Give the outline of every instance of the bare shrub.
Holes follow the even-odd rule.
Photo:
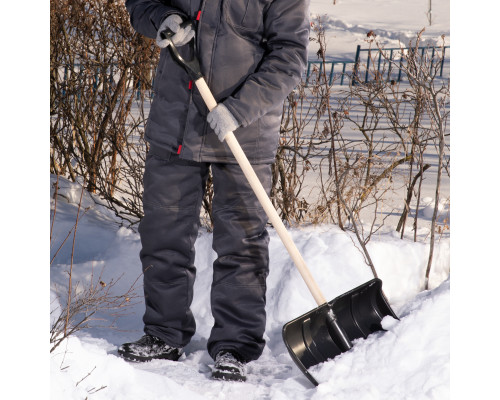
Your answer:
[[[391,57],[379,46],[373,33],[367,35],[369,62],[365,65],[355,65],[351,75],[351,82],[347,90],[333,87],[338,76],[332,80],[327,76],[326,41],[320,17],[313,24],[313,36],[310,40],[317,44],[319,63],[315,64],[306,83],[302,83],[285,101],[281,130],[281,141],[275,164],[273,200],[282,217],[290,223],[336,223],[343,229],[353,229],[366,261],[376,276],[375,268],[366,248],[371,236],[384,226],[386,219],[398,212],[393,200],[404,194],[401,200],[404,206],[397,226],[402,238],[412,202],[416,202],[416,211],[413,217],[413,235],[416,242],[423,178],[430,165],[426,160],[436,152],[439,158],[438,175],[444,170],[449,174],[446,138],[449,98],[449,80],[439,78],[444,56],[444,47],[422,49],[419,35],[414,45],[401,49],[399,57]],[[436,229],[436,217],[431,220],[431,244],[434,240],[433,233]],[[400,80],[394,79],[391,74],[398,70]],[[436,207],[437,211],[438,195],[436,191]]]
[[[437,77],[443,61],[444,48],[422,48],[419,37],[408,49],[402,48],[399,57],[388,57],[371,30],[367,36],[370,62],[366,65],[357,64],[344,78],[350,79],[349,88],[335,86],[339,75],[332,80],[327,76],[327,53],[324,27],[320,17],[313,22],[311,40],[318,48],[318,61],[306,83],[302,81],[284,100],[280,132],[281,137],[273,169],[272,201],[281,216],[289,225],[311,223],[331,223],[355,232],[367,263],[375,270],[365,247],[370,239],[399,208],[389,203],[397,196],[403,208],[396,228],[404,238],[408,218],[413,218],[413,236],[416,241],[423,184],[429,169],[428,155],[438,154],[438,178],[445,172],[449,174],[449,157],[445,138],[448,127],[449,81]],[[152,96],[152,85],[159,53],[151,41],[136,33],[130,25],[127,12],[121,2],[69,0],[51,0],[51,172],[72,179],[85,178],[87,190],[100,196],[114,212],[130,225],[137,223],[142,216],[142,177],[147,146],[143,135]],[[202,224],[211,230],[212,180],[208,179],[203,206]],[[432,219],[431,243],[438,228],[436,214]],[[437,213],[440,183],[436,182],[435,200]],[[400,70],[401,81],[391,78],[391,71]],[[363,67],[367,82],[361,78]],[[415,214],[411,210],[416,201]]]
[[[78,176],[85,178],[87,190],[102,197],[115,212],[133,224],[142,216],[141,196],[142,192],[141,180],[146,146],[143,133],[146,116],[145,110],[150,100],[153,75],[158,57],[158,51],[149,40],[138,34],[130,26],[128,14],[122,2],[105,2],[98,0],[51,0],[51,72],[50,76],[51,148],[50,168],[52,173],[71,178],[74,182]]]
[[[441,66],[444,61],[444,36],[441,48],[437,49],[437,57],[433,57],[436,51],[420,47],[421,36],[424,30],[422,30],[418,36],[413,47],[410,43],[408,52],[405,56],[405,62],[403,69],[410,85],[409,92],[414,98],[418,98],[420,106],[427,117],[428,121],[421,126],[415,125],[415,130],[418,126],[425,134],[424,138],[417,137],[417,144],[419,148],[419,173],[423,173],[425,167],[422,160],[425,147],[432,144],[435,148],[438,156],[437,174],[435,186],[434,207],[431,223],[430,248],[425,277],[425,288],[428,289],[429,278],[432,262],[436,235],[439,204],[441,197],[441,185],[443,171],[449,175],[450,171],[448,166],[449,158],[448,148],[446,142],[448,119],[449,121],[450,90],[449,81],[438,79]],[[415,217],[415,225],[418,218]]]

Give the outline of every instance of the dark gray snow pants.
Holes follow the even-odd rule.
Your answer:
[[[141,258],[144,274],[144,289],[146,309],[143,319],[146,333],[157,336],[172,346],[183,347],[189,342],[195,331],[195,322],[190,307],[193,296],[193,287],[196,271],[194,264],[195,255],[194,244],[198,234],[200,209],[210,165],[214,184],[213,211],[214,227],[213,236],[213,248],[218,256],[213,266],[213,281],[211,291],[211,303],[212,313],[215,321],[207,344],[209,353],[213,359],[220,349],[234,349],[248,361],[258,359],[264,347],[266,278],[269,270],[267,218],[238,164],[204,163],[183,160],[174,154],[157,152],[151,148],[146,159],[143,202],[145,215],[139,226],[142,245]],[[271,166],[267,164],[253,165],[257,174],[268,194],[271,187]]]

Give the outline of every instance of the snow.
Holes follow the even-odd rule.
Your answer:
[[[192,307],[197,323],[197,331],[180,362],[161,360],[140,364],[128,363],[117,356],[117,346],[126,341],[138,339],[142,334],[143,301],[139,297],[120,318],[104,313],[98,314],[91,327],[72,336],[61,344],[50,356],[50,399],[234,399],[340,399],[450,399],[450,237],[442,236],[437,239],[430,279],[430,290],[423,291],[429,246],[428,241],[403,240],[386,226],[368,242],[368,249],[384,286],[384,292],[400,320],[383,319],[384,332],[379,332],[364,340],[358,340],[351,351],[310,370],[321,385],[313,387],[292,361],[281,338],[281,328],[288,321],[314,308],[315,304],[274,230],[270,229],[270,274],[268,278],[266,344],[262,357],[248,365],[248,381],[244,383],[217,382],[209,379],[213,362],[206,352],[206,343],[213,321],[210,310],[209,291],[214,253],[211,247],[212,234],[201,229],[196,245],[197,276]],[[321,16],[327,30],[328,58],[353,59],[357,44],[366,45],[366,32],[373,29],[384,46],[399,46],[400,41],[406,45],[425,26],[424,40],[434,43],[445,33],[449,45],[449,1],[433,0],[433,26],[427,26],[427,1],[404,2],[399,0],[337,0],[335,7],[332,0],[311,0],[311,14]],[[119,220],[85,193],[82,206],[89,209],[79,222],[73,261],[73,280],[79,283],[74,290],[81,290],[97,277],[104,282],[117,281],[111,290],[116,294],[123,293],[140,278],[135,288],[141,296],[139,251],[141,247],[138,233],[121,226]],[[328,301],[373,277],[365,262],[353,234],[344,232],[334,225],[294,227],[289,231]],[[61,179],[50,258],[73,226],[81,193],[79,185]],[[72,251],[70,239],[58,253],[50,269],[50,301],[53,318],[66,293]],[[425,219],[432,216],[434,201],[429,197],[423,199],[419,211]],[[440,211],[449,211],[449,204],[441,201]]]
[[[429,245],[400,239],[389,230],[378,234],[367,244],[377,270],[384,283],[384,292],[401,321],[386,319],[382,322],[387,331],[374,334],[366,340],[359,340],[352,351],[311,369],[312,373],[321,384],[314,388],[292,361],[281,338],[281,329],[285,323],[314,308],[315,303],[274,230],[270,229],[270,260],[271,270],[268,280],[266,340],[267,344],[261,358],[248,364],[248,381],[244,383],[227,383],[210,380],[212,361],[205,348],[213,321],[210,311],[209,287],[212,279],[211,265],[216,256],[211,248],[212,234],[202,229],[196,243],[197,278],[192,309],[197,322],[197,331],[180,362],[158,360],[148,363],[131,364],[117,357],[117,345],[141,337],[143,305],[142,300],[133,305],[119,318],[103,313],[97,315],[92,327],[70,337],[51,354],[51,399],[79,399],[87,397],[95,399],[225,399],[237,397],[241,399],[364,399],[398,399],[402,398],[441,399],[449,397],[449,238],[444,238],[437,243],[430,283],[432,290],[422,292]],[[130,229],[121,227],[111,212],[93,201],[89,193],[84,193],[82,202],[89,208],[79,221],[73,267],[73,280],[82,288],[98,275],[104,283],[120,277],[112,293],[121,294],[136,281],[140,273],[139,253],[140,247],[139,235]],[[370,270],[356,246],[354,234],[343,232],[334,224],[290,229],[292,236],[327,299],[331,299],[372,278]],[[81,187],[60,178],[57,210],[53,236],[62,240],[75,222]],[[72,244],[66,244],[59,252],[51,268],[51,288],[52,310],[65,301]]]
[[[332,0],[311,0],[310,7],[310,12],[313,19],[319,15],[326,29],[327,43],[327,52],[329,56],[338,60],[353,60],[357,44],[367,48],[366,35],[371,29],[377,35],[377,39],[385,48],[400,47],[400,43],[407,46],[410,40],[414,40],[417,33],[425,27],[423,35],[423,43],[435,44],[440,42],[441,34],[446,34],[446,44],[450,45],[450,2],[445,0],[432,0],[432,23],[430,27],[427,15],[429,1],[375,0],[370,1],[362,0],[337,0],[335,7]],[[318,50],[312,47],[309,54],[314,54]]]
[[[449,399],[448,381],[449,377],[449,339],[450,333],[449,320],[450,282],[447,280],[436,289],[419,294],[399,311],[400,321],[386,316],[381,325],[388,331],[374,334],[357,344],[352,351],[343,354],[333,361],[312,368],[311,371],[318,370],[317,377],[323,382],[312,399],[324,399],[333,394],[335,399],[424,399]]]

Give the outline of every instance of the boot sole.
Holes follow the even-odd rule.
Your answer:
[[[226,381],[235,381],[244,382],[247,380],[246,376],[241,375],[228,372],[225,373],[220,371],[213,371],[212,374],[212,379]]]
[[[135,362],[147,362],[158,359],[160,360],[164,360],[177,361],[181,356],[182,355],[176,356],[167,355],[161,356],[163,355],[155,356],[145,356],[133,355],[129,353],[126,353],[118,351],[119,356],[126,360],[126,361]]]

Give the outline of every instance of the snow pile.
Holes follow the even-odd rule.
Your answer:
[[[382,399],[386,400],[415,399],[449,399],[450,319],[450,284],[449,279],[435,290],[421,293],[400,311],[400,322],[388,316],[381,322],[386,332],[380,332],[372,335],[366,340],[360,340],[350,352],[342,354],[334,360],[312,368],[321,383],[312,399],[334,398],[339,400],[348,399]]]
[[[450,2],[445,0],[432,0],[432,24],[429,24],[428,14],[430,3],[426,1],[374,0],[336,0],[336,5],[332,6],[333,0],[311,0],[310,11],[312,19],[319,16],[326,30],[327,44],[327,56],[331,58],[353,60],[357,44],[365,48],[369,45],[366,41],[368,32],[373,30],[379,43],[386,48],[408,45],[410,41],[414,41],[418,33],[425,27],[423,34],[423,43],[431,45],[442,44],[441,35],[445,33],[446,45],[450,45],[450,21],[449,16]],[[313,43],[309,50],[311,59],[317,50]]]
[[[281,338],[283,324],[314,308],[314,301],[274,230],[270,229],[270,274],[268,279],[266,347],[260,359],[248,365],[249,379],[244,383],[222,383],[209,379],[213,362],[205,349],[213,321],[210,310],[209,289],[212,279],[212,263],[216,255],[211,249],[212,235],[201,229],[196,244],[197,277],[192,308],[197,322],[197,331],[180,362],[158,361],[142,364],[129,364],[117,356],[117,346],[126,341],[135,340],[142,335],[143,301],[129,308],[126,315],[113,322],[113,315],[100,314],[91,328],[64,342],[51,356],[51,399],[79,399],[87,397],[95,399],[220,399],[237,397],[241,399],[331,399],[333,395],[338,399],[446,398],[449,382],[448,374],[449,362],[449,280],[439,286],[449,275],[449,238],[437,243],[431,278],[432,291],[421,293],[428,254],[428,245],[399,239],[397,235],[388,232],[374,236],[368,246],[388,298],[401,321],[383,320],[388,331],[358,342],[352,351],[313,369],[312,373],[321,384],[318,388],[313,387],[292,361]],[[111,212],[98,205],[93,205],[89,195],[84,193],[84,202],[90,208],[81,219],[78,226],[73,268],[74,286],[82,288],[99,275],[104,282],[121,277],[113,290],[114,295],[122,293],[140,276],[140,240],[138,234],[127,228],[120,227]],[[291,229],[291,234],[324,294],[329,300],[372,278],[371,272],[356,245],[355,237],[332,225]],[[63,239],[75,221],[79,196],[78,185],[61,181],[53,236],[59,240]],[[58,254],[51,268],[51,287],[52,309],[57,309],[59,303],[64,304],[72,246],[69,241]],[[105,328],[113,323],[117,329]],[[143,294],[139,283],[138,294]]]

